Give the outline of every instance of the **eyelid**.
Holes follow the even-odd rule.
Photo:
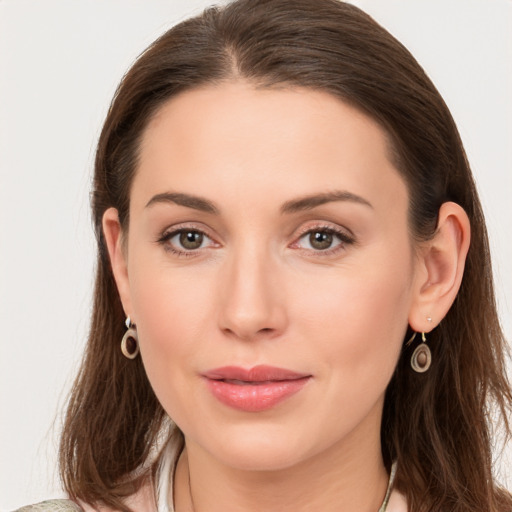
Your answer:
[[[302,236],[307,233],[317,230],[322,230],[331,231],[337,234],[339,234],[351,239],[355,240],[355,236],[353,232],[348,228],[332,222],[324,220],[319,220],[317,221],[307,222],[302,225],[295,236],[298,237]]]
[[[163,234],[168,233],[173,231],[177,231],[187,229],[193,230],[207,234],[209,236],[213,236],[213,231],[209,225],[199,220],[179,220],[175,222],[168,225],[159,231]]]

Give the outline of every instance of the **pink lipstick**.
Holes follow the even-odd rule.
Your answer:
[[[310,379],[311,375],[303,374],[280,368],[260,365],[248,370],[233,366],[229,366],[213,369],[202,374],[205,378],[209,390],[220,402],[236,409],[248,412],[260,412],[271,408],[301,390]]]

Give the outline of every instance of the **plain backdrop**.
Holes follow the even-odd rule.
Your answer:
[[[56,475],[56,450],[61,418],[60,413],[82,353],[88,325],[93,279],[94,245],[89,212],[89,192],[95,143],[115,86],[138,54],[157,36],[178,21],[200,11],[215,0],[0,0],[0,511],[5,512],[31,502],[62,495]],[[462,135],[480,192],[489,226],[501,318],[509,340],[512,334],[512,19],[511,0],[362,0],[354,2],[371,14],[404,43],[424,66],[450,107]],[[512,488],[510,454],[501,464],[502,480]]]

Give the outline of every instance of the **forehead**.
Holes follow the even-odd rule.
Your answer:
[[[282,200],[311,191],[306,189],[346,189],[358,195],[368,194],[378,196],[387,191],[392,194],[400,189],[406,193],[403,181],[391,162],[387,133],[373,119],[329,93],[303,88],[271,88],[259,89],[246,82],[237,81],[202,87],[181,93],[164,104],[149,123],[143,135],[139,158],[139,165],[132,190],[146,196],[174,189],[206,196],[214,190],[221,193],[274,196]]]
[[[156,132],[165,131],[177,141],[178,136],[195,132],[198,143],[202,134],[207,135],[210,140],[212,134],[201,130],[213,127],[215,131],[224,136],[230,131],[234,137],[264,130],[269,137],[279,135],[273,140],[283,143],[298,135],[303,135],[299,130],[306,129],[308,139],[325,139],[332,128],[336,128],[339,136],[347,136],[346,129],[364,128],[378,140],[385,152],[391,146],[387,134],[378,123],[361,111],[334,95],[324,91],[292,86],[258,87],[244,80],[234,80],[214,85],[208,85],[181,92],[163,104],[152,117],[143,135],[143,149]]]

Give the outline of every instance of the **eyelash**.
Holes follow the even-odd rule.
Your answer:
[[[313,252],[321,256],[329,256],[343,250],[346,246],[355,244],[355,238],[346,232],[328,225],[317,225],[306,229],[302,231],[296,240],[291,246],[295,246],[303,239],[313,233],[324,233],[332,235],[338,239],[340,243],[334,247],[323,250],[307,249],[297,247],[298,250],[302,250],[308,252]],[[188,227],[184,226],[173,230],[169,232],[165,232],[157,239],[157,243],[163,245],[167,251],[178,257],[196,257],[199,249],[181,250],[174,247],[169,241],[177,235],[184,233],[194,233],[199,234],[216,244],[211,237],[203,230],[192,227]]]

